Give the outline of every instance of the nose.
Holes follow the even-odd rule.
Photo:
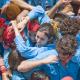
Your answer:
[[[41,40],[39,39],[37,39],[37,43],[41,43]]]

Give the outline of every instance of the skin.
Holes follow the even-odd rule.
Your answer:
[[[48,40],[48,37],[44,34],[46,33],[42,32],[38,31],[36,35],[36,42],[38,45],[39,46],[45,46],[43,45],[47,44]]]

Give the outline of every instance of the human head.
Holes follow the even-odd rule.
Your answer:
[[[19,6],[15,4],[11,3],[9,4],[8,4],[7,8],[6,8],[4,12],[3,10],[3,15],[5,15],[8,20],[12,20],[16,19],[16,18],[21,12],[21,10]]]
[[[31,76],[31,80],[50,80],[48,75],[42,71],[35,71],[37,72],[33,72]]]
[[[54,42],[53,41],[54,33],[52,25],[49,23],[44,23],[44,25],[43,23],[37,32],[36,35],[36,44],[41,47],[41,46],[45,46],[46,44]]]
[[[60,80],[73,80],[72,77],[68,76],[65,77]]]
[[[19,53],[16,49],[12,49],[8,57],[8,62],[11,70],[16,70],[18,66],[21,62],[21,61],[25,60],[24,59]]]
[[[62,62],[64,62],[68,59],[72,59],[70,58],[75,54],[77,46],[77,43],[75,37],[70,35],[64,35],[59,41],[58,39],[57,46],[57,50],[59,54],[59,57]]]
[[[4,46],[10,47],[11,48],[15,47],[14,41],[15,35],[15,34],[12,27],[10,26],[6,26],[8,27],[4,30],[3,34],[3,38]]]
[[[36,34],[36,33],[40,27],[40,25],[37,20],[31,20],[33,21],[28,21],[27,25],[28,31],[28,36],[31,40],[32,42],[36,42],[35,38]]]
[[[67,18],[61,23],[59,27],[60,27],[60,31],[62,34],[63,35],[68,34],[76,36],[78,32],[80,29],[80,18],[72,17],[74,18]]]

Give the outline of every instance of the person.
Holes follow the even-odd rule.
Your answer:
[[[17,28],[15,27],[16,25],[15,25],[16,23],[15,21],[12,21],[13,25],[12,26],[14,30],[15,33],[15,39],[14,39],[17,49],[20,52],[21,56],[25,57],[24,57],[29,59],[29,58],[32,58],[35,57],[38,53],[39,52],[38,49],[41,51],[40,54],[41,52],[44,52],[44,49],[46,51],[47,49],[52,49],[53,48],[53,46],[51,46],[51,45],[49,46],[49,44],[52,44],[53,43],[53,36],[54,36],[53,28],[52,27],[51,24],[48,23],[44,23],[43,25],[41,25],[40,29],[37,31],[37,34],[36,34],[36,47],[27,47],[27,45],[26,44],[25,45],[23,40]],[[18,40],[20,40],[21,43],[18,43]],[[42,51],[41,51],[41,48],[42,48]],[[27,55],[26,52],[27,52]],[[18,38],[19,38],[19,39]],[[51,46],[51,47],[50,47]],[[25,48],[24,47],[25,47]],[[28,50],[29,50],[29,51]],[[27,52],[28,51],[28,52]],[[29,52],[29,53],[28,52]]]
[[[26,45],[26,47],[30,48],[35,50],[33,50],[33,53],[30,53],[28,56],[27,55],[26,56],[24,55],[24,56],[20,55],[25,58],[26,57],[26,59],[28,59],[29,61],[26,60],[29,64],[30,65],[30,68],[29,68],[29,66],[28,66],[28,69],[26,70],[26,72],[32,69],[31,66],[33,65],[34,67],[37,67],[35,65],[49,64],[48,63],[55,62],[57,60],[57,57],[56,54],[53,54],[53,55],[48,56],[48,52],[44,53],[44,51],[47,51],[48,47],[49,49],[53,48],[53,45],[51,46],[51,45],[45,46],[46,43],[45,44],[43,44],[45,39],[43,40],[42,38],[46,38],[47,41],[47,38],[49,36],[45,35],[45,33],[42,34],[43,36],[41,37],[41,35],[40,35],[41,33],[39,33],[37,34],[39,36],[39,39],[38,39],[38,37],[37,38],[38,39],[37,41],[38,45],[36,45],[36,47],[32,47],[33,48],[29,47]],[[20,68],[21,70],[22,66],[18,66],[18,68],[17,69],[18,71],[15,70],[15,71],[13,71],[12,79],[14,80],[16,76],[16,79],[18,80],[19,79],[25,78],[19,75],[22,75],[21,72],[18,72]],[[48,26],[51,28],[51,31],[50,30],[48,34],[52,31],[53,32],[52,27],[50,27],[51,25],[47,23],[45,23],[45,25],[42,26],[47,26],[47,27],[42,27],[41,29],[43,29],[41,30],[42,32],[47,30],[48,31],[49,29],[48,28]],[[42,54],[40,53],[41,54],[35,57],[35,55],[34,55],[36,52],[37,49],[38,49],[37,47],[40,47],[40,49],[39,50],[42,50]],[[31,57],[33,60],[36,60],[36,62],[35,61],[33,61],[34,62],[34,64],[32,64],[32,62],[30,60]],[[38,42],[39,39],[42,39]],[[12,26],[16,26],[16,25],[12,25]],[[53,38],[53,35],[52,34],[49,34],[52,35]],[[19,51],[19,54],[20,54],[20,51]],[[7,55],[9,56],[9,53]],[[5,61],[8,64],[6,60]],[[23,70],[25,66],[23,67]],[[32,55],[33,57],[30,56]],[[49,52],[51,54],[51,52]],[[12,63],[14,63],[14,61]],[[23,74],[25,74],[24,72]],[[44,47],[41,46],[44,46]],[[28,72],[27,75],[28,75]],[[16,27],[16,28],[18,28]],[[43,48],[41,49],[41,48]],[[30,54],[32,54],[30,55]],[[39,60],[37,61],[37,60]],[[28,69],[30,69],[28,70]],[[22,44],[21,44],[22,45]],[[41,51],[40,51],[41,52]],[[34,53],[34,54],[33,54]],[[46,55],[45,55],[46,54]],[[6,57],[6,56],[5,56]],[[34,57],[35,57],[35,58]],[[5,58],[6,59],[6,58]],[[46,61],[47,60],[47,61]],[[35,64],[35,65],[34,64]]]
[[[48,75],[42,71],[41,73],[41,71],[37,71],[36,73],[36,70],[33,74],[32,72],[31,79],[29,80],[50,80]]]
[[[55,64],[52,65],[53,69],[52,67],[52,71],[48,70],[47,66],[44,66],[46,67],[42,70],[49,74],[51,74],[50,78],[51,76],[51,79],[49,80],[60,80],[65,77],[68,76],[72,77],[73,80],[79,80],[80,78],[80,74],[78,74],[80,71],[79,72],[80,68],[80,63],[79,65],[80,59],[79,60],[80,56],[80,50],[79,52],[80,48],[77,48],[77,43],[75,37],[70,35],[64,35],[57,43],[57,51],[59,59],[59,62]]]

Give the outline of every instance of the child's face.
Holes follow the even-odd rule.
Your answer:
[[[42,46],[46,45],[48,41],[48,37],[46,36],[44,32],[42,32],[38,31],[36,34],[36,41],[37,45],[41,47]]]

